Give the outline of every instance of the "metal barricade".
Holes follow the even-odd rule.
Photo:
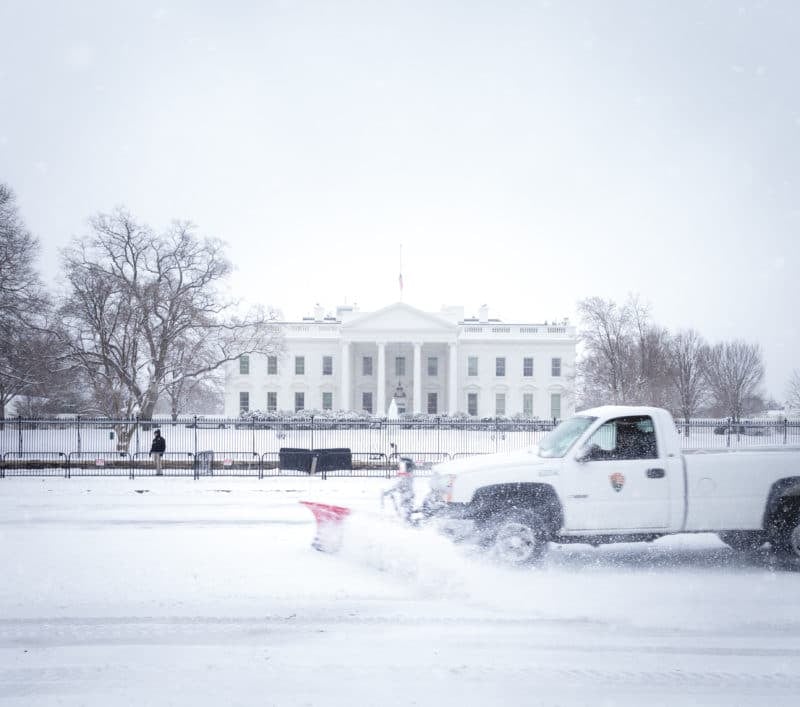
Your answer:
[[[68,466],[68,456],[62,452],[8,452],[3,455],[0,465],[0,478],[15,476],[35,476],[46,477],[63,476],[67,479],[69,475]]]
[[[132,476],[132,458],[127,452],[110,452],[106,451],[90,452],[68,452],[67,461],[68,468],[67,477],[78,476],[89,476],[93,477],[106,476]]]
[[[191,452],[164,452],[162,456],[162,476],[181,477],[187,477],[194,475],[194,459],[195,455]],[[133,462],[130,468],[130,478],[156,475],[156,468],[149,452],[138,452],[133,455]]]
[[[260,472],[260,478],[269,477],[275,477],[284,475],[280,469],[279,454],[278,452],[266,452],[261,455]],[[297,476],[302,475],[298,472],[286,475]]]
[[[367,477],[390,477],[389,471],[397,466],[389,463],[386,453],[364,452],[352,452],[353,463],[352,476]]]
[[[261,456],[255,452],[206,450],[197,454],[194,466],[194,475],[196,479],[202,476],[254,477],[262,478]]]
[[[451,455],[446,452],[431,452],[412,451],[408,452],[397,452],[390,455],[389,460],[391,468],[396,468],[399,462],[401,457],[409,458],[413,460],[415,469],[415,475],[420,476],[428,476],[430,471],[434,465],[452,459]]]

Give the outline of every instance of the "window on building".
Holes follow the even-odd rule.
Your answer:
[[[496,357],[496,377],[504,377],[506,372],[506,361],[505,357]]]
[[[305,409],[305,394],[302,392],[295,392],[294,399],[295,399],[295,403],[294,407],[296,413],[297,412]]]
[[[552,358],[551,363],[551,375],[554,377],[561,377],[561,357],[555,357],[557,358]]]
[[[333,356],[322,356],[322,375],[329,376],[333,374]]]
[[[467,376],[478,376],[478,356],[469,356],[467,363]]]
[[[428,357],[427,362],[427,368],[428,376],[434,377],[438,376],[438,357]]]
[[[278,372],[277,357],[278,356],[272,355],[267,357],[267,375],[277,375]]]
[[[551,396],[551,418],[559,420],[561,419],[561,393],[552,393]]]
[[[468,393],[467,398],[467,411],[468,415],[473,416],[478,416],[478,393]]]
[[[239,359],[239,373],[243,375],[249,375],[250,371],[250,362],[249,355],[242,355]]]
[[[523,393],[523,415],[527,418],[533,417],[533,393]]]
[[[523,377],[532,377],[534,374],[534,361],[533,357],[524,357],[523,360]]]
[[[333,409],[333,392],[322,392],[322,409],[328,411]]]
[[[373,414],[373,394],[370,392],[362,392],[362,409],[369,414]]]
[[[305,375],[305,356],[295,356],[295,375]]]
[[[362,376],[373,376],[373,360],[372,356],[364,356],[362,359]]]
[[[396,376],[400,377],[405,376],[406,372],[406,360],[404,356],[399,356],[395,358],[395,372]]]
[[[267,399],[267,412],[277,412],[277,391],[268,391],[266,401]]]
[[[495,412],[496,416],[504,416],[506,412],[506,395],[503,393],[497,393],[496,396]]]
[[[240,414],[248,412],[250,408],[249,397],[249,392],[239,392],[239,410]]]
[[[427,410],[428,414],[438,414],[438,394],[434,392],[427,394]]]

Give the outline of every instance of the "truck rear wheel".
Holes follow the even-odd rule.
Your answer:
[[[795,513],[793,516],[787,519],[781,524],[776,540],[776,550],[780,556],[794,563],[800,563],[800,513]]]
[[[503,515],[497,523],[494,529],[494,536],[491,548],[493,554],[501,563],[518,566],[533,564],[543,557],[547,549],[547,541],[544,529],[544,524],[540,516],[534,511],[523,512],[519,511],[512,511]]]

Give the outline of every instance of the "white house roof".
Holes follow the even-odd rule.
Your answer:
[[[457,325],[441,317],[418,309],[402,302],[397,302],[374,312],[365,313],[342,324],[341,331],[344,339],[356,340],[365,339],[380,340],[383,334],[395,338],[400,334],[407,334],[409,339],[423,338],[428,341],[439,338],[443,341],[455,341],[458,330]]]

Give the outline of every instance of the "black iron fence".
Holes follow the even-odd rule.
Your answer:
[[[149,452],[154,429],[159,428],[168,446],[162,460],[162,471],[165,476],[252,476],[305,475],[306,471],[282,468],[280,449],[346,449],[351,451],[349,469],[325,469],[325,475],[389,476],[396,467],[399,455],[413,458],[422,475],[437,461],[511,450],[536,444],[555,425],[551,420],[434,418],[420,420],[297,418],[261,420],[193,417],[179,420],[38,419],[12,418],[0,423],[0,477],[20,475],[53,476],[126,476],[130,478],[156,473]],[[724,447],[750,447],[762,445],[800,445],[800,419],[736,421],[724,420],[677,421],[676,427],[684,448]]]

